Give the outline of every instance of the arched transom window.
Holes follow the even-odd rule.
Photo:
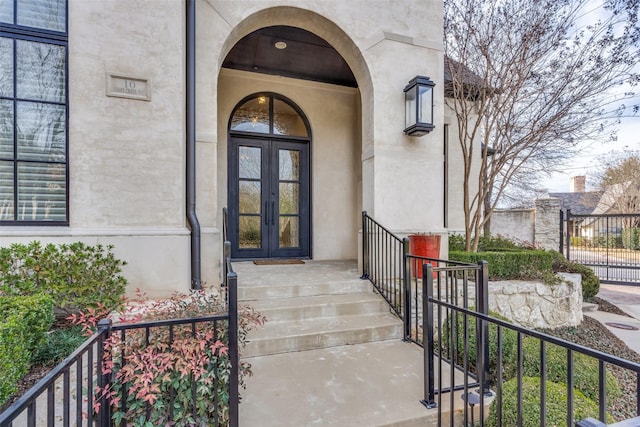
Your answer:
[[[230,123],[230,131],[272,135],[277,135],[308,138],[309,134],[308,124],[299,109],[287,100],[276,95],[266,93],[264,94],[256,94],[249,97],[236,108],[232,115]]]

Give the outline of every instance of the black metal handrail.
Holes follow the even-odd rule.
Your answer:
[[[83,425],[84,414],[92,414],[95,398],[94,391],[97,384],[96,379],[99,375],[97,363],[101,358],[101,349],[105,335],[103,331],[99,331],[86,340],[83,344],[26,392],[26,393],[0,414],[0,427],[10,427],[17,425],[31,427],[38,425],[38,408],[42,402],[41,398],[46,394],[45,410],[47,419],[52,423],[55,418],[56,400],[60,399],[55,390],[56,385],[62,379],[61,391],[62,395],[62,421],[64,425],[73,424],[72,419],[79,426]],[[71,385],[71,371],[75,366],[75,385]],[[75,389],[75,393],[71,392]]]
[[[523,356],[523,339],[528,336],[539,340],[540,378],[540,420],[546,420],[546,365],[548,344],[559,346],[567,351],[566,388],[566,426],[577,425],[581,427],[606,425],[607,399],[606,366],[612,365],[634,373],[637,380],[636,416],[640,415],[640,364],[560,339],[544,333],[524,328],[488,315],[484,305],[488,299],[487,286],[475,286],[480,295],[475,296],[476,301],[484,306],[474,308],[468,304],[462,304],[454,298],[442,298],[433,282],[433,272],[438,270],[425,263],[423,273],[426,278],[423,294],[425,346],[425,384],[431,383],[429,376],[435,372],[439,373],[439,385],[443,384],[443,372],[450,368],[449,389],[461,391],[460,397],[471,411],[463,411],[464,425],[485,425],[486,419],[485,404],[490,396],[495,400],[497,426],[503,425],[503,399],[502,380],[504,376],[504,364],[502,348],[503,340],[507,333],[516,334],[515,362],[518,419],[522,420],[523,378],[524,365]],[[577,353],[595,359],[598,365],[598,416],[600,424],[582,423],[574,419],[574,357]],[[441,391],[426,387],[424,403],[438,408],[438,424],[442,425],[443,407],[449,406],[449,423],[453,423],[455,400],[452,392],[446,402]],[[483,350],[472,354],[468,348],[474,326],[476,332],[476,348]],[[489,340],[494,340],[498,350],[494,360],[489,361]],[[492,373],[495,382],[489,388],[489,363],[495,364]],[[453,367],[459,367],[465,375],[456,377]],[[474,406],[478,407],[479,417],[474,421]],[[637,426],[630,421],[613,425]],[[495,332],[489,336],[489,325]],[[485,384],[479,390],[474,389],[479,384]],[[486,285],[482,272],[480,280]],[[451,269],[448,274],[452,275],[455,269]],[[432,363],[439,363],[435,368]]]
[[[363,273],[361,278],[369,280],[398,316],[406,320],[405,309],[406,295],[403,287],[405,273],[404,258],[408,252],[408,239],[401,239],[363,212],[362,217],[362,239],[363,261]]]

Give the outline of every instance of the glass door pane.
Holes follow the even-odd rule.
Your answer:
[[[263,148],[254,146],[238,146],[238,197],[237,201],[238,223],[238,245],[239,249],[259,249],[263,247],[262,238],[262,175],[263,171],[262,162]]]

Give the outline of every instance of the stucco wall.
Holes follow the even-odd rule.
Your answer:
[[[513,209],[507,210],[499,209],[494,211],[491,218],[491,234],[528,242],[534,242],[535,238],[535,221],[536,213],[535,209]]]
[[[394,232],[443,231],[442,184],[443,94],[442,3],[436,0],[266,1],[197,0],[196,72],[197,210],[202,228],[202,279],[212,286],[220,282],[221,212],[226,200],[226,125],[231,109],[243,95],[259,90],[279,92],[296,101],[309,117],[313,132],[313,257],[318,258],[356,258],[360,212],[363,207]],[[173,0],[69,0],[69,127],[70,227],[2,227],[0,244],[38,239],[52,242],[81,240],[91,243],[114,243],[116,254],[128,262],[126,273],[132,288],[141,287],[151,295],[168,294],[170,289],[188,289],[190,278],[189,232],[185,217],[185,2]],[[250,32],[271,25],[291,25],[306,29],[327,40],[346,59],[358,81],[358,90],[329,88],[319,85],[253,76],[240,83],[220,70],[223,59],[236,42]],[[419,139],[404,136],[404,85],[416,75],[430,76],[436,83],[434,102],[435,131]],[[106,72],[142,77],[150,85],[150,102],[106,96]],[[433,191],[428,197],[419,197],[426,187]]]

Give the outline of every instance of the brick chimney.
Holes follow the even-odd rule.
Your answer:
[[[570,192],[585,192],[586,177],[584,176],[574,176],[570,178]]]

